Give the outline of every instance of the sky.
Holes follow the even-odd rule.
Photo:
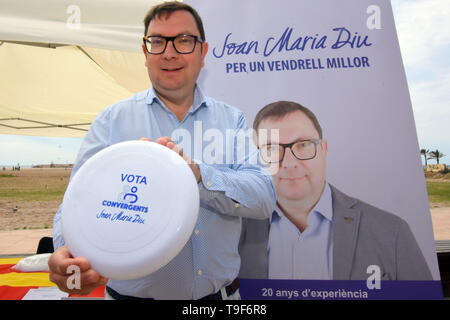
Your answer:
[[[445,155],[439,162],[450,164],[450,58],[450,11],[450,0],[391,0],[404,65],[408,83],[420,149],[438,150]],[[74,162],[82,141],[82,138],[63,138],[35,137],[15,135],[0,135],[0,166],[9,166],[19,164],[25,166],[54,163],[69,164]],[[435,160],[429,160],[428,163],[435,163]]]
[[[450,34],[450,0],[391,0],[401,51],[407,78],[415,121],[420,149],[438,150],[446,155],[440,162],[450,164]],[[428,163],[436,163],[433,159]]]

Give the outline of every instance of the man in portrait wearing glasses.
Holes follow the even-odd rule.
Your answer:
[[[272,180],[256,161],[248,161],[250,157],[258,158],[257,152],[248,155],[247,159],[230,163],[223,162],[218,165],[197,159],[192,160],[194,151],[187,149],[183,150],[173,134],[179,129],[192,133],[192,146],[204,137],[195,137],[195,126],[200,123],[204,131],[209,129],[221,132],[246,130],[246,121],[241,111],[204,95],[196,82],[208,50],[201,19],[196,11],[190,6],[181,2],[172,1],[163,3],[152,8],[144,19],[145,35],[142,48],[146,58],[145,63],[152,84],[151,88],[107,108],[97,116],[84,140],[72,172],[72,176],[86,160],[102,149],[118,142],[143,138],[154,141],[170,148],[182,156],[189,165],[198,183],[200,198],[200,209],[194,231],[185,246],[175,258],[162,268],[147,276],[136,280],[107,280],[89,266],[89,261],[82,258],[72,258],[61,234],[60,209],[55,216],[53,230],[55,251],[49,260],[50,278],[63,291],[78,294],[87,294],[99,286],[106,285],[105,297],[115,299],[219,299],[235,298],[238,285],[234,282],[239,270],[240,260],[238,249],[242,217],[266,219],[275,207],[275,192]],[[69,290],[67,268],[72,265],[78,265],[81,271],[81,287]]]
[[[419,247],[407,223],[397,216],[383,211],[352,197],[348,196],[326,181],[326,162],[328,143],[322,136],[322,129],[315,115],[308,109],[297,103],[286,101],[279,101],[266,106],[256,115],[253,127],[257,134],[257,145],[260,150],[261,159],[268,167],[272,175],[277,194],[277,207],[269,219],[264,220],[244,219],[240,247],[240,252],[242,260],[240,278],[343,280],[366,280],[378,268],[380,280],[432,280],[431,273]],[[271,130],[278,130],[278,141],[271,141]],[[258,139],[262,133],[269,139]]]

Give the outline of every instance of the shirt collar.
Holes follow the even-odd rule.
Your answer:
[[[326,181],[324,189],[320,198],[317,203],[311,211],[312,212],[314,211],[322,215],[322,216],[332,222],[332,217],[333,213],[332,208],[332,198],[331,189],[328,183]],[[276,209],[269,218],[271,224],[273,220],[274,221],[278,221],[284,215],[277,203]]]
[[[330,187],[328,183],[325,183],[324,191],[323,192],[321,197],[318,202],[312,210],[319,213],[323,216],[330,221],[332,221],[332,196]]]
[[[201,107],[204,106],[208,106],[207,101],[207,99],[200,87],[196,84],[195,88],[194,89],[194,100],[193,104],[189,110],[188,113],[193,113]],[[147,95],[145,99],[146,104],[151,105],[152,105],[156,102],[166,110],[169,111],[169,110],[157,95],[153,86],[151,86],[148,90]]]

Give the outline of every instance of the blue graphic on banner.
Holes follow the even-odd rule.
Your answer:
[[[418,299],[435,300],[439,300],[443,299],[442,289],[440,281],[402,281],[398,280],[390,281],[381,281],[379,288],[371,287],[367,281],[361,280],[279,280],[257,279],[240,279],[240,294],[242,299],[247,300],[347,300],[351,299],[356,300],[414,300]]]

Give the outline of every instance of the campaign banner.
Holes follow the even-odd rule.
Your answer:
[[[259,111],[270,104],[287,101],[307,107],[320,124],[322,137],[307,138],[307,144],[295,145],[298,141],[287,138],[287,123],[281,123],[288,116],[274,117],[261,121],[265,126],[276,125],[280,126],[280,155],[294,161],[293,156],[307,166],[322,156],[322,170],[329,188],[328,196],[324,190],[320,200],[332,205],[328,219],[329,226],[321,226],[328,235],[303,239],[318,246],[311,249],[304,247],[294,256],[276,265],[277,257],[287,256],[286,252],[276,253],[276,247],[283,248],[283,239],[275,239],[277,235],[284,235],[282,221],[288,214],[282,193],[282,178],[274,175],[278,204],[279,229],[276,234],[273,216],[268,225],[273,238],[263,240],[258,244],[263,250],[261,255],[254,250],[241,251],[243,261],[250,259],[264,265],[259,274],[244,273],[244,278],[301,279],[304,274],[330,280],[365,280],[379,271],[381,280],[409,280],[405,288],[411,288],[415,282],[420,293],[421,280],[433,284],[423,291],[423,297],[429,296],[429,291],[441,292],[431,217],[411,103],[391,6],[388,0],[299,1],[295,0],[272,1],[264,0],[229,1],[191,0],[186,2],[196,8],[203,19],[209,50],[198,83],[208,95],[237,107],[243,111],[251,128]],[[296,163],[292,162],[290,182],[293,187],[302,177],[294,175]],[[306,127],[299,123],[291,127],[289,132]],[[345,205],[347,210],[340,225],[338,219]],[[289,239],[289,248],[295,251],[294,239]],[[247,251],[258,256],[244,258]],[[410,263],[409,259],[425,261],[421,263]],[[406,271],[409,266],[421,264],[412,270]],[[310,175],[318,175],[310,167]],[[306,147],[310,148],[311,156],[307,155]],[[302,263],[301,272],[295,268]],[[347,215],[351,210],[356,216]],[[304,259],[311,259],[311,266]]]

